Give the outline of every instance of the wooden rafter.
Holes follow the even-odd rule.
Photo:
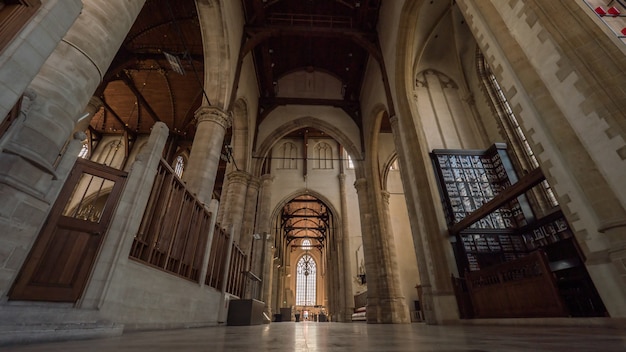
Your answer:
[[[123,82],[126,84],[136,97],[139,103],[145,108],[149,115],[153,118],[154,122],[160,122],[161,120],[153,109],[135,85],[131,77],[129,77],[125,71],[121,71],[119,75]]]

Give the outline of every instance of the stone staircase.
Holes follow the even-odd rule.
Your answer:
[[[76,309],[69,305],[49,303],[4,302],[4,304],[0,304],[0,346],[6,345],[34,343],[38,342],[96,338],[119,336],[123,331],[123,325],[100,319],[97,311]]]

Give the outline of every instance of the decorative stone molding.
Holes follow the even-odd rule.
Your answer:
[[[228,183],[231,184],[238,183],[240,184],[247,185],[250,180],[251,176],[250,174],[244,171],[235,170],[228,174],[227,179],[228,177]]]
[[[382,199],[385,204],[388,205],[389,205],[389,201],[390,199],[391,193],[385,190],[381,190]]]
[[[397,115],[392,115],[394,116],[389,117],[390,124],[392,128],[392,131],[397,129],[399,121],[399,119]]]
[[[274,178],[274,176],[270,174],[263,174],[260,178],[261,183],[265,184],[273,182]]]
[[[196,111],[194,115],[196,124],[198,125],[206,121],[209,121],[221,125],[224,129],[228,129],[232,124],[233,118],[231,112],[226,112],[217,107],[209,106],[202,106]]]
[[[365,192],[366,190],[367,183],[367,179],[365,178],[358,178],[354,183],[354,187],[356,188],[357,192],[358,193]]]

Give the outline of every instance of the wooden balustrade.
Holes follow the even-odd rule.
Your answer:
[[[205,208],[189,191],[167,163],[161,160],[140,228],[134,239],[130,254],[131,258],[199,283],[203,259],[209,233],[211,214]],[[229,234],[216,224],[210,250],[205,284],[219,290],[223,288],[225,264],[227,265],[228,248],[230,238]],[[229,272],[226,291],[239,297],[243,296],[245,288],[247,257],[236,243],[232,243]]]
[[[236,243],[233,243],[231,252],[229,276],[227,284],[226,291],[227,292],[238,297],[243,298],[245,287],[246,279],[246,273],[247,257],[243,251],[238,247]]]
[[[541,251],[535,251],[526,257],[473,272],[467,272],[465,278],[475,318],[544,317],[567,316],[567,311],[562,301],[545,253]]]
[[[221,289],[222,286],[224,270],[228,251],[229,236],[227,232],[217,225],[216,225],[211,246],[207,271],[207,274],[205,278],[205,284],[217,289]]]
[[[139,231],[135,237],[130,253],[130,257],[188,279],[198,282],[201,270],[204,252],[209,232],[211,214],[205,208],[186,188],[167,163],[161,160],[149,200],[142,221]]]

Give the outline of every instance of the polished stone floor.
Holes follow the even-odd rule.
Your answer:
[[[119,337],[104,339],[72,341],[0,347],[1,351],[30,352],[41,351],[134,352],[149,351],[153,352],[168,351],[180,352],[187,351],[340,351],[360,352],[381,351],[464,351],[469,352],[492,351],[565,351],[569,352],[588,351],[626,351],[626,331],[620,329],[573,327],[456,326],[437,326],[421,324],[393,325],[376,325],[361,323],[343,323],[285,322],[268,325],[235,327],[216,327],[178,330],[127,333]]]

